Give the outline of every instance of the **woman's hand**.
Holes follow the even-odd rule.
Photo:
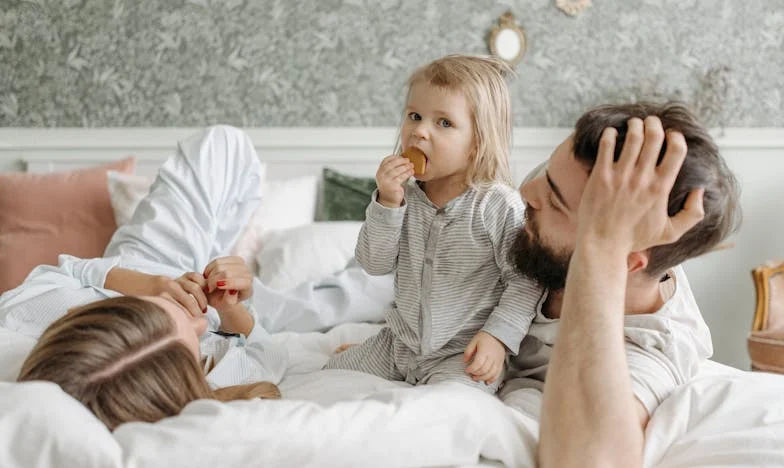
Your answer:
[[[199,317],[206,313],[208,303],[208,299],[204,289],[207,283],[203,276],[194,272],[187,273],[178,278],[174,279],[161,275],[151,275],[132,270],[116,267],[109,271],[104,283],[104,287],[118,292],[125,295],[140,296],[159,296],[166,297],[180,304],[194,317]]]
[[[404,199],[404,191],[402,184],[414,175],[414,165],[408,159],[395,155],[390,155],[383,159],[376,174],[376,181],[378,189],[378,202],[384,206],[391,208],[396,208],[401,206]]]
[[[252,296],[252,275],[247,265],[241,257],[233,257],[221,257],[210,262],[204,270],[203,277],[205,281],[208,304],[219,311],[230,308]]]
[[[209,305],[216,309],[221,321],[221,330],[233,333],[240,333],[247,336],[251,333],[254,323],[252,316],[241,302],[251,297],[252,293],[252,274],[249,268],[242,258],[236,257],[221,257],[210,262],[205,269],[203,275],[205,286],[206,295]]]

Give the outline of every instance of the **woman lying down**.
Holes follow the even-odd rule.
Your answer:
[[[242,258],[225,256],[260,202],[261,165],[248,136],[232,127],[214,127],[178,143],[177,153],[165,162],[147,197],[141,202],[130,222],[116,230],[103,258],[81,259],[62,254],[58,267],[38,266],[20,286],[0,296],[0,326],[40,339],[22,366],[18,381],[41,380],[52,381],[92,411],[110,430],[127,421],[155,421],[178,414],[192,400],[207,398],[223,400],[279,397],[277,387],[287,367],[287,351],[272,342],[268,331],[282,330],[305,331],[320,330],[342,322],[379,319],[392,294],[389,286],[377,288],[375,284],[360,284],[347,273],[290,298],[266,288],[254,278]],[[356,285],[368,292],[345,294],[343,283]],[[366,304],[380,304],[376,310]]]

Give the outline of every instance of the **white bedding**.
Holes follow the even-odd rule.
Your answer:
[[[181,415],[155,424],[132,423],[121,426],[111,435],[89,412],[53,385],[41,383],[0,383],[0,466],[124,466],[216,467],[221,466],[362,466],[485,465],[532,466],[538,424],[535,419],[504,406],[499,400],[458,384],[415,388],[348,371],[318,371],[330,352],[340,343],[361,340],[377,331],[377,325],[347,324],[326,333],[284,333],[275,336],[289,348],[292,364],[281,386],[285,400],[223,403],[203,400],[190,404]],[[784,466],[784,376],[740,372],[709,361],[694,382],[677,390],[654,414],[647,431],[645,466],[666,468],[705,466]],[[0,379],[12,381],[32,340],[0,329]]]

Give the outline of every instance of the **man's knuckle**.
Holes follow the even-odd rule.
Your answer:
[[[643,135],[641,131],[637,129],[630,129],[627,135],[625,141],[630,144],[637,145],[641,144],[643,140]]]
[[[680,138],[676,138],[671,140],[668,144],[668,148],[672,151],[680,153],[681,152],[685,152],[686,150],[686,144],[684,140]]]
[[[660,126],[649,126],[651,125],[645,127],[645,134],[646,138],[651,139],[663,139],[665,135],[663,128]]]
[[[666,186],[659,180],[655,180],[649,183],[649,190],[652,194],[656,195],[661,194],[666,191]]]

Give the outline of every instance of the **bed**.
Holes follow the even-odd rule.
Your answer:
[[[341,342],[362,340],[376,331],[378,324],[344,324],[325,333],[280,333],[274,338],[285,344],[292,358],[288,374],[280,385],[284,400],[223,403],[211,401],[194,401],[178,416],[154,424],[130,423],[110,434],[87,410],[51,383],[10,383],[33,340],[0,329],[0,466],[104,467],[329,466],[533,466],[538,427],[536,417],[506,407],[497,399],[458,384],[414,387],[348,371],[319,371],[331,351]],[[695,381],[675,391],[655,412],[646,432],[645,466],[664,468],[724,466],[784,466],[784,377],[770,374],[742,372],[707,360]],[[539,396],[532,394],[530,403],[537,405]]]
[[[530,414],[511,409],[495,398],[457,384],[414,387],[348,371],[320,371],[321,367],[338,344],[360,341],[378,331],[378,324],[348,323],[323,333],[281,333],[273,336],[290,350],[290,367],[280,386],[284,400],[235,402],[195,401],[181,415],[152,424],[130,423],[110,433],[84,408],[53,385],[40,382],[19,384],[12,382],[33,340],[0,327],[0,466],[103,467],[330,466],[533,466],[538,427],[536,411],[542,395],[530,392]],[[784,376],[745,372],[707,360],[694,381],[676,390],[655,412],[646,431],[645,466],[662,468],[716,466],[784,466]],[[351,254],[358,224],[350,222],[314,223],[310,210],[299,221],[264,232],[262,246],[248,258],[268,267],[257,271],[265,282],[284,289],[339,267]],[[345,154],[380,154],[379,135],[352,140],[353,149],[342,146],[341,156],[325,156],[323,140],[306,151],[268,160],[268,173],[276,192],[307,193],[300,204],[312,211],[318,189],[313,178],[328,160],[331,166],[366,175],[376,166],[369,160],[356,161]],[[60,158],[29,157],[31,171],[49,171],[96,163],[96,157],[80,161],[66,155]],[[517,179],[547,155],[545,148],[561,137],[559,133],[516,159],[513,165]],[[142,157],[141,178],[124,180],[128,184],[143,184],[162,156]],[[115,214],[133,204],[117,205],[114,193]],[[270,137],[253,135],[254,142]],[[259,151],[264,160],[268,148]]]

